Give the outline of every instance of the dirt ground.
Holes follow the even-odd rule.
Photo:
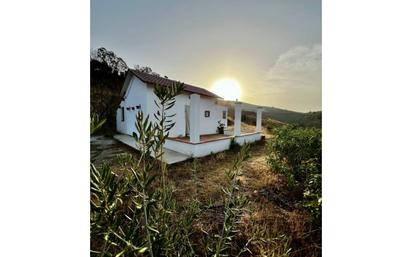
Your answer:
[[[265,141],[251,146],[251,156],[244,164],[242,170],[243,174],[240,178],[241,184],[241,191],[249,200],[249,213],[242,222],[244,237],[250,236],[258,230],[266,240],[266,245],[258,245],[254,247],[264,255],[276,254],[274,256],[281,255],[288,251],[284,248],[290,248],[290,256],[320,256],[320,246],[311,242],[316,231],[311,231],[309,216],[303,211],[301,207],[290,204],[287,199],[286,186],[282,179],[271,171],[266,161],[266,152]],[[225,169],[229,169],[237,151],[228,151],[199,159],[199,167],[196,175],[195,182],[191,173],[192,164],[189,162],[177,164],[169,167],[169,179],[174,183],[176,199],[183,204],[197,191],[197,197],[202,203],[213,202],[215,207],[221,206],[223,196],[222,189],[226,184]],[[213,227],[219,219],[215,213],[200,222],[203,230]]]

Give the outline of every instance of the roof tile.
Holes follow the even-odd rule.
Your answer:
[[[137,77],[144,82],[149,84],[165,86],[171,86],[178,81],[173,80],[155,75],[150,74],[136,70],[130,69],[128,70],[131,72]],[[211,97],[216,98],[223,98],[203,88],[184,83],[184,91],[185,91]]]

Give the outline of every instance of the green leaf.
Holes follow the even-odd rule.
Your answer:
[[[143,253],[149,248],[147,247],[143,247],[139,249],[138,252],[139,253]]]
[[[120,252],[121,253],[116,254],[116,256],[114,257],[120,257],[121,256],[126,252],[127,248],[125,248],[125,249]]]
[[[158,234],[161,233],[159,231],[150,226],[148,226],[148,228],[149,230]]]

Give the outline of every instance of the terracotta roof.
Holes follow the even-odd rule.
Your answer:
[[[131,69],[128,70],[131,72],[137,77],[144,82],[149,84],[156,85],[166,86],[170,86],[179,81],[177,81],[162,77]],[[198,94],[215,98],[223,98],[203,88],[184,83],[184,91]]]

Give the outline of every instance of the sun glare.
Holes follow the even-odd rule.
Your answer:
[[[239,99],[241,94],[241,90],[240,86],[238,82],[232,79],[221,79],[213,84],[212,88],[212,92],[222,97],[226,100],[234,100]]]

